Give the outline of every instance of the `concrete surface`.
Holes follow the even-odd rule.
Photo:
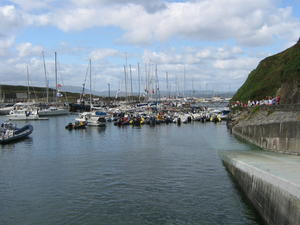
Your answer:
[[[271,152],[257,151],[232,152],[228,151],[220,154],[223,162],[225,166],[237,182],[241,188],[265,221],[267,225],[300,225],[300,156],[286,155]]]

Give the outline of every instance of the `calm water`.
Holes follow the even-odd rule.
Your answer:
[[[250,225],[261,224],[253,210],[243,198],[224,168],[218,155],[218,151],[231,150],[250,150],[249,146],[239,142],[228,133],[224,124],[206,124],[196,123],[179,127],[175,125],[163,125],[152,128],[145,125],[142,129],[129,127],[119,128],[109,124],[105,129],[90,128],[86,130],[68,131],[64,129],[65,125],[72,120],[72,116],[52,118],[48,121],[35,121],[31,122],[35,129],[30,138],[12,145],[0,146],[0,225],[54,225],[71,224],[94,225],[98,224],[109,225],[128,224],[132,225],[155,224],[170,224],[228,225],[241,224]],[[24,123],[19,122],[19,127]]]

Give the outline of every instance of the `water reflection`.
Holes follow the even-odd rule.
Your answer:
[[[84,130],[66,130],[65,125],[72,120],[72,116],[52,118],[48,121],[31,121],[34,131],[30,138],[10,145],[0,146],[0,224],[42,224],[46,225],[61,224],[201,224],[219,225],[236,224],[254,225],[260,223],[253,209],[244,201],[225,170],[218,156],[218,150],[250,150],[249,146],[239,142],[228,133],[224,124],[206,124],[196,123],[187,125],[183,124],[179,127],[175,124],[150,127],[146,125],[139,127],[117,127],[109,123],[106,128],[90,127]]]

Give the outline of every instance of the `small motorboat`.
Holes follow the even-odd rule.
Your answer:
[[[105,116],[106,118],[106,113],[102,112],[84,112],[80,114],[80,117],[75,119],[76,121],[81,122],[85,122],[87,126],[95,126],[102,127],[106,126],[106,121]]]
[[[12,123],[2,123],[0,129],[0,144],[6,144],[25,138],[33,132],[33,126],[29,124],[22,127],[23,128],[19,128],[15,127]]]
[[[77,121],[74,123],[69,123],[68,126],[67,124],[65,128],[69,130],[76,129],[85,129],[87,124],[86,123],[86,122],[81,121]]]

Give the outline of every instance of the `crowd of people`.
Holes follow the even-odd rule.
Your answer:
[[[259,100],[248,100],[248,102],[247,103],[238,101],[230,103],[232,108],[237,107],[251,107],[261,105],[279,105],[280,103],[280,96],[277,96],[273,98],[271,97],[267,97],[263,99]]]

